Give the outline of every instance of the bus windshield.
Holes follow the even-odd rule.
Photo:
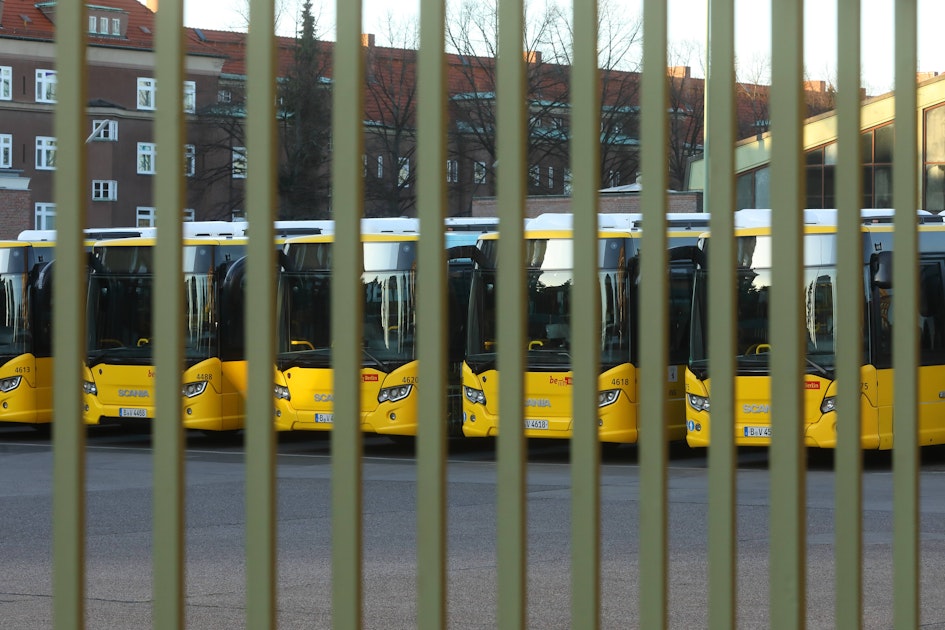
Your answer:
[[[153,275],[92,274],[89,280],[89,298],[87,353],[97,361],[124,361],[134,364],[149,363],[152,358],[153,331],[151,318],[153,285]],[[185,273],[185,294],[184,301],[185,323],[184,351],[186,360],[193,363],[215,355],[215,307],[212,275],[204,273]]]
[[[362,275],[363,296],[363,365],[387,372],[416,358],[415,323],[416,298],[415,275],[414,271],[387,271],[383,272],[367,272]],[[280,370],[295,366],[314,367],[331,367],[330,289],[331,285],[331,271],[325,271],[283,272],[279,286],[280,328],[278,360]]]
[[[14,274],[0,273],[0,357],[11,358],[31,351],[28,311],[28,290],[25,274],[19,273]]]
[[[527,327],[527,362],[530,369],[570,370],[571,360],[571,290],[573,282],[571,241],[564,239],[535,239],[527,242],[526,247],[529,264],[526,293]],[[612,267],[602,267],[598,273],[601,310],[600,335],[601,365],[605,369],[630,361],[632,308],[629,276],[623,263],[625,259],[624,239],[601,239],[601,254]],[[467,348],[467,363],[477,372],[495,366],[497,333],[496,328],[497,313],[496,269],[476,268],[471,286]]]
[[[737,368],[740,374],[766,374],[769,370],[769,360],[772,349],[769,338],[771,286],[771,267],[769,259],[766,266],[739,266],[737,273],[737,293],[736,352]],[[810,264],[818,262],[812,247],[822,236],[810,237],[805,242],[807,264],[804,269],[803,294],[807,373],[829,376],[835,368],[834,310],[836,301],[836,269],[834,265]],[[706,372],[708,361],[707,353],[708,273],[701,269],[696,275],[695,299],[693,311],[690,367],[701,374]],[[758,242],[751,247],[770,246],[770,239],[766,237],[744,237]],[[744,262],[744,242],[739,242],[740,262]]]

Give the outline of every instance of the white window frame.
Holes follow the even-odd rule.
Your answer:
[[[403,157],[398,157],[398,186],[402,188],[409,188],[410,184],[410,163],[409,158]]]
[[[570,168],[565,168],[563,175],[563,194],[568,195],[572,194],[572,173]]]
[[[535,186],[540,186],[541,182],[540,177],[540,165],[533,165],[529,167],[529,179],[531,184]]]
[[[366,177],[367,175],[367,167],[368,159],[367,154],[362,154],[362,162],[363,168],[362,173],[362,177]]]
[[[248,165],[246,151],[246,147],[233,147],[232,152],[232,166],[231,170],[233,179],[245,179],[247,176]]]
[[[137,174],[142,175],[156,175],[156,143],[149,143],[139,142],[137,145],[137,158],[136,162],[137,168]]]
[[[232,102],[232,91],[225,89],[219,89],[217,96],[217,102],[221,104],[227,104]]]
[[[99,17],[99,34],[109,34],[109,19],[106,17]]]
[[[121,22],[120,18],[111,18],[112,35],[117,36],[121,36]]]
[[[474,184],[485,184],[487,177],[487,171],[485,162],[480,161],[476,161],[474,165]]]
[[[36,69],[35,74],[35,101],[41,103],[56,103],[56,98],[57,76],[55,70],[45,69]]]
[[[90,136],[90,141],[100,141],[117,142],[118,138],[118,121],[107,119],[101,120],[92,120],[92,133]]]
[[[7,101],[12,100],[12,66],[0,66],[0,100],[5,100]]]
[[[57,143],[55,137],[43,136],[36,136],[36,153],[35,166],[37,170],[55,170],[56,166],[56,151]]]
[[[89,16],[89,33],[93,34],[97,33],[98,21],[96,16]]]
[[[554,167],[550,165],[547,169],[547,185],[549,189],[553,189],[555,184],[554,175]]]
[[[447,183],[458,183],[458,160],[447,160],[446,165],[446,179]]]
[[[12,134],[0,134],[0,168],[5,169],[12,169],[12,150],[13,152]]]
[[[384,162],[383,155],[377,155],[377,179],[383,178],[384,168]]]
[[[92,190],[91,197],[93,201],[116,201],[118,196],[117,190],[118,186],[117,180],[92,180]]]
[[[184,173],[186,177],[193,177],[195,174],[196,152],[195,144],[184,144]]]
[[[47,229],[55,229],[56,207],[55,203],[42,202],[34,203],[34,229],[42,230]]]
[[[142,206],[138,206],[136,209],[136,227],[154,227],[156,219],[156,210],[154,207]]]
[[[195,113],[196,109],[196,83],[193,81],[184,81],[183,90],[183,108],[185,113]]]
[[[243,221],[246,219],[245,210],[237,208],[231,211],[231,221]]]
[[[137,77],[137,96],[136,101],[138,110],[152,111],[156,109],[156,79],[147,77]]]
[[[191,222],[195,221],[195,210],[192,208],[185,208],[182,215],[183,221],[187,222]]]

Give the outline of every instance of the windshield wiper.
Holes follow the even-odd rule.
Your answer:
[[[390,370],[385,362],[384,362],[375,355],[370,352],[367,348],[362,348],[363,354],[376,364],[383,372],[388,373],[390,372]]]
[[[830,374],[827,369],[811,359],[809,356],[805,355],[805,358],[809,366],[814,368],[824,376],[829,378]]]

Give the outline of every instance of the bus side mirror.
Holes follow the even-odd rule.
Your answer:
[[[891,288],[892,282],[892,251],[882,251],[871,255],[870,267],[872,283],[876,288],[887,289]]]

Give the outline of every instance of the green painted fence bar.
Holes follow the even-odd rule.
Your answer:
[[[361,274],[363,255],[360,243],[360,219],[363,215],[362,165],[363,139],[363,99],[364,63],[361,45],[362,3],[339,0],[336,5],[337,33],[333,64],[332,125],[332,184],[335,212],[335,233],[333,251],[331,322],[336,323],[332,327],[335,419],[331,436],[332,470],[332,625],[339,628],[360,628],[362,619],[362,439],[360,421],[360,376],[362,317]]]
[[[706,101],[705,148],[708,170],[704,202],[705,208],[735,208],[735,107],[734,0],[714,0],[709,3],[708,26],[708,60]],[[717,211],[711,214],[712,246],[709,251],[710,289],[709,319],[712,329],[708,351],[712,367],[712,402],[716,434],[733,436],[735,353],[735,249],[733,231],[734,213]],[[736,628],[736,549],[735,474],[736,449],[733,440],[715,438],[708,453],[709,467],[709,625],[714,628]]]
[[[640,334],[640,435],[639,442],[640,478],[640,503],[639,572],[647,578],[641,580],[640,601],[647,604],[640,609],[641,628],[665,628],[668,624],[667,469],[668,453],[664,420],[666,407],[663,394],[668,362],[666,351],[668,344],[667,306],[668,294],[666,221],[668,178],[667,167],[668,116],[669,100],[666,69],[668,8],[664,0],[644,0],[644,34],[641,130],[641,164],[647,183],[642,192],[643,236],[641,263],[641,293],[647,297],[646,334]]]
[[[600,361],[600,305],[597,261],[599,160],[600,84],[597,68],[597,0],[586,0],[574,2],[574,64],[571,70],[572,91],[571,160],[573,178],[572,207],[574,226],[574,295],[571,305],[571,319],[574,342],[572,353],[574,365],[573,418],[582,420],[574,423],[571,450],[572,504],[571,508],[572,628],[599,628],[600,588],[600,451],[597,422],[598,368]]]
[[[53,589],[54,601],[53,620],[56,627],[63,630],[83,627],[85,611],[85,427],[80,413],[82,384],[78,369],[84,354],[85,308],[85,282],[82,237],[84,212],[60,212],[58,226],[60,235],[57,242],[57,270],[54,280],[53,350],[56,357],[54,369],[54,411],[56,419],[53,434]],[[56,10],[59,23],[56,33],[56,58],[58,78],[55,124],[57,140],[58,167],[54,181],[54,199],[59,208],[82,208],[87,187],[84,136],[86,118],[84,109],[74,104],[87,102],[87,69],[85,65],[86,28],[83,2],[65,2]]]
[[[499,10],[497,97],[498,160],[503,169],[497,183],[499,224],[502,236],[499,240],[498,259],[505,261],[525,261],[523,238],[527,163],[525,136],[527,127],[525,65],[523,48],[524,18],[524,0],[498,0]],[[525,440],[521,431],[502,431],[497,439],[498,480],[497,501],[498,627],[503,630],[525,627],[527,615],[526,580],[526,503]],[[506,427],[523,426],[525,346],[525,267],[523,263],[518,273],[505,273],[497,287],[498,312],[504,315],[497,323],[498,352],[497,363],[502,378],[500,386],[499,416]]]
[[[803,250],[803,212],[805,197],[802,143],[803,102],[801,89],[803,77],[803,2],[799,0],[772,1],[772,50],[771,123],[772,145],[771,170],[772,233],[777,235],[773,241],[770,334],[773,347],[778,348],[771,358],[771,429],[773,436],[770,448],[770,540],[778,543],[770,545],[770,616],[772,628],[801,628],[805,620],[805,466],[802,429],[802,401],[803,363],[806,349],[803,343],[803,306],[801,298]]]
[[[157,80],[155,138],[160,138],[162,150],[158,152],[155,194],[158,235],[155,256],[155,285],[151,311],[155,336],[161,342],[154,345],[156,405],[155,417],[161,419],[152,423],[153,465],[153,590],[154,594],[153,625],[160,628],[183,628],[185,621],[184,596],[185,591],[184,492],[184,433],[181,409],[181,372],[183,368],[183,304],[181,218],[186,196],[183,159],[184,132],[183,101],[184,67],[183,4],[181,0],[162,0],[157,16],[156,74]]]
[[[856,629],[862,626],[862,480],[862,463],[860,405],[860,367],[862,351],[863,294],[862,243],[860,219],[862,180],[862,163],[860,155],[860,28],[860,0],[841,0],[838,4],[838,156],[837,160],[838,242],[837,284],[838,288],[838,320],[847,323],[837,329],[838,442],[835,454],[835,499],[836,619],[843,620],[845,627]]]
[[[422,541],[417,550],[418,614],[417,627],[423,630],[438,630],[446,627],[447,615],[446,471],[446,425],[442,419],[447,417],[447,331],[448,313],[446,306],[447,267],[444,258],[445,239],[443,234],[444,210],[446,206],[446,131],[447,127],[445,41],[445,0],[421,0],[421,43],[419,61],[419,153],[423,158],[419,164],[418,214],[420,219],[419,272],[418,327],[425,332],[418,341],[420,395],[417,444],[417,513],[417,540]]]
[[[894,622],[896,629],[919,628],[918,451],[917,365],[919,361],[917,326],[896,326],[893,335],[894,396],[893,409],[893,479],[894,493],[893,540]],[[916,80],[917,56],[916,47],[917,3],[912,0],[895,3],[895,135],[893,151],[893,203],[896,210],[893,261],[893,280],[895,291],[893,319],[900,322],[914,321],[918,308],[917,230],[914,214],[918,206],[916,141],[918,137]]]
[[[246,457],[246,556],[247,628],[277,628],[275,439],[273,423],[272,381],[275,352],[275,262],[273,221],[276,207],[278,153],[275,134],[277,93],[276,82],[275,16],[272,0],[251,0],[249,7],[251,22],[248,36],[247,81],[247,164],[253,165],[248,171],[246,203],[251,237],[247,246],[247,293],[253,298],[246,300],[245,334],[248,363],[248,389],[244,438]]]

